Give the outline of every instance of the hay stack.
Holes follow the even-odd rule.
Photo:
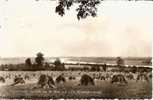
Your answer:
[[[18,76],[20,77],[15,77],[14,82],[11,86],[13,86],[19,84],[25,84],[25,81],[22,77]]]
[[[0,76],[0,82],[5,83],[5,81],[4,77]]]
[[[66,82],[66,79],[65,78],[62,74],[60,75],[56,78],[56,83],[59,83],[64,82],[62,83]]]
[[[41,88],[47,88],[45,87],[51,88],[55,88],[55,84],[53,78],[50,76],[48,76],[44,74],[42,74],[39,78],[37,85]]]
[[[144,80],[149,81],[149,80],[148,76],[144,73],[140,73],[140,75],[139,73],[136,80],[138,81],[139,80]]]
[[[92,77],[86,74],[82,75],[82,76],[80,80],[80,85],[85,85],[83,86],[91,85],[95,85],[94,80]]]
[[[111,84],[112,83],[116,82],[115,83],[117,82],[122,83],[126,83],[127,85],[127,82],[124,76],[125,75],[119,74],[118,75],[114,75],[112,78]]]

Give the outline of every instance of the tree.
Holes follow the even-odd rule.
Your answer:
[[[64,63],[61,62],[59,58],[58,58],[54,61],[55,69],[56,70],[61,70],[61,71],[65,69],[65,67]]]
[[[27,58],[25,61],[25,65],[28,66],[32,66],[32,63],[30,58]]]
[[[118,68],[119,66],[119,71],[125,71],[124,68],[125,68],[124,65],[124,60],[120,57],[115,58],[118,60],[116,61]]]
[[[38,54],[37,52],[37,57],[35,58],[35,62],[37,65],[38,66],[43,66],[44,59],[43,55],[44,56],[40,51]]]
[[[116,64],[117,62],[117,66],[123,66],[124,64],[124,60],[120,57],[115,58],[117,59]]]

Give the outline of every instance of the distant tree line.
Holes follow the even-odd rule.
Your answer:
[[[11,71],[41,71],[45,70],[56,71],[67,71],[65,70],[74,71],[102,71],[106,72],[108,69],[109,68],[113,67],[116,68],[111,70],[114,71],[112,70],[116,71],[125,72],[129,72],[129,71],[134,73],[142,71],[140,72],[142,72],[150,70],[150,68],[139,67],[139,68],[135,66],[133,66],[126,68],[125,66],[125,62],[123,58],[119,57],[116,58],[116,65],[109,65],[105,64],[101,65],[95,64],[91,65],[89,64],[85,64],[81,67],[80,68],[80,64],[78,64],[74,65],[79,67],[70,67],[66,69],[65,67],[65,63],[63,62],[58,58],[57,57],[53,63],[49,62],[46,62],[44,56],[44,54],[40,52],[38,53],[37,53],[33,63],[31,60],[31,58],[29,58],[25,59],[25,63],[20,64],[16,64],[2,65],[0,66],[0,70]]]
[[[59,58],[58,58],[54,61],[53,66],[49,66],[51,65],[47,62],[45,62],[45,59],[43,53],[40,52],[36,54],[38,55],[36,56],[34,64],[33,65],[30,58],[28,58],[25,60],[25,64],[28,68],[28,69],[33,71],[40,70],[56,70],[61,71],[65,70],[65,68],[64,63],[61,62]]]

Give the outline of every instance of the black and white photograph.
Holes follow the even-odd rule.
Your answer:
[[[109,99],[152,99],[152,44],[153,22],[153,0],[0,0],[0,99],[30,99],[34,100],[43,99]]]

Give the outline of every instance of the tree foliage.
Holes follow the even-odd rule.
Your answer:
[[[42,56],[44,56],[40,51],[38,54],[37,52],[37,57],[35,58],[35,62],[38,66],[42,66],[43,65],[44,57]]]
[[[89,16],[96,17],[97,15],[97,8],[98,4],[99,4],[103,1],[110,1],[108,0],[58,0],[58,4],[55,9],[55,12],[59,14],[61,16],[65,15],[65,11],[70,9],[71,6],[75,4],[73,3],[78,4],[78,8],[76,8],[77,14],[77,18],[78,20],[87,18]],[[122,0],[125,1],[153,1],[153,0]],[[34,0],[37,1],[41,1],[39,0]],[[6,0],[4,1],[8,1],[10,0]],[[51,1],[53,0],[49,0]]]
[[[79,4],[78,5],[78,8],[76,8],[77,14],[77,18],[78,20],[83,19],[89,16],[95,17],[97,15],[96,11],[97,13],[97,6],[100,2],[102,0],[59,0],[59,2],[58,6],[56,6],[55,12],[59,14],[61,16],[63,16],[65,13],[66,8],[68,10],[69,10],[71,6],[75,3]]]
[[[55,12],[59,14],[61,16],[63,16],[64,15],[66,10],[69,10],[72,5],[74,5],[74,3],[78,4],[78,8],[76,8],[77,14],[77,18],[78,20],[87,18],[89,16],[96,17],[97,15],[97,8],[98,4],[99,4],[103,1],[108,1],[106,0],[58,0],[58,4],[55,9]],[[122,0],[125,1],[153,1],[153,0]],[[41,1],[39,0],[34,0],[37,1]],[[10,0],[6,0],[4,1],[8,1]],[[49,0],[51,1],[53,0]]]
[[[63,16],[64,15],[66,10],[69,10],[72,5],[74,5],[74,3],[78,4],[78,8],[76,8],[77,14],[77,18],[78,20],[87,18],[89,16],[96,17],[97,15],[97,6],[103,1],[108,1],[106,0],[58,0],[58,5],[56,7],[55,12],[59,14],[61,16]],[[141,1],[139,0],[126,0],[129,1]],[[153,1],[153,0],[143,0],[146,1]]]
[[[32,66],[32,63],[30,58],[28,58],[25,60],[25,64],[28,66]]]
[[[58,70],[63,71],[65,68],[64,62],[63,64],[59,58],[58,58],[54,61],[55,69],[56,70]]]

